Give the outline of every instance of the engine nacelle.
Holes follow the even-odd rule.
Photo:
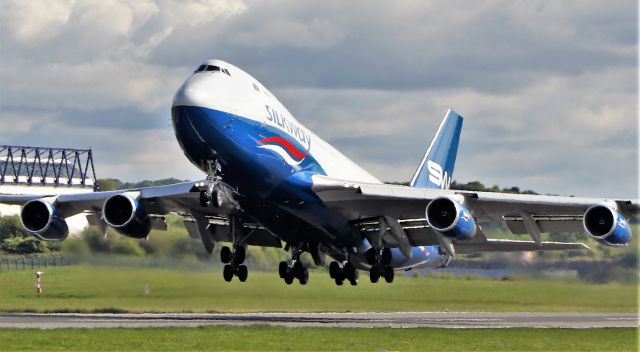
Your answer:
[[[426,218],[429,225],[437,232],[449,238],[459,240],[468,240],[473,238],[476,234],[477,226],[471,214],[460,202],[448,197],[438,197],[431,201],[426,208]]]
[[[27,202],[21,209],[20,218],[22,225],[29,233],[40,240],[51,242],[57,242],[62,241],[67,238],[69,232],[67,224],[63,216],[58,212],[54,203],[45,199],[38,199]]]
[[[630,227],[624,216],[606,204],[598,204],[588,208],[583,217],[583,224],[586,232],[600,243],[610,246],[625,246],[630,243],[632,234]]]
[[[151,222],[147,213],[139,203],[138,198],[128,193],[124,193],[112,196],[106,200],[103,206],[103,215],[104,219],[107,224],[126,236],[139,239],[147,237],[151,229]]]

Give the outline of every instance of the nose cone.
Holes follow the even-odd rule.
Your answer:
[[[179,89],[174,96],[173,105],[174,107],[179,106],[196,106],[201,107],[206,106],[211,103],[213,97],[212,87],[210,87],[210,82],[205,78],[198,75],[194,75],[187,80]]]

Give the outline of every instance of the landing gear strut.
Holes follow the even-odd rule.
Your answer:
[[[393,282],[394,278],[394,273],[393,268],[389,265],[391,264],[392,254],[389,248],[380,249],[371,248],[366,252],[366,256],[367,262],[371,265],[370,274],[370,280],[372,283],[376,283],[379,281],[380,277],[384,277],[385,281],[389,283]]]
[[[292,250],[291,266],[285,261],[279,263],[279,274],[280,278],[284,279],[285,283],[289,285],[293,283],[294,279],[298,279],[301,285],[305,285],[308,283],[309,277],[308,269],[304,266],[300,260],[300,255],[302,252],[299,247],[292,247],[291,252]]]
[[[223,276],[226,282],[230,282],[236,275],[241,282],[246,282],[248,275],[248,270],[247,266],[243,264],[246,258],[246,238],[239,238],[237,235],[242,228],[242,223],[234,216],[229,216],[229,229],[233,245],[233,250],[229,247],[225,246],[221,248],[220,257],[222,263],[226,264],[223,269]]]

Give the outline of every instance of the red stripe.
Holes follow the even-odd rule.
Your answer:
[[[307,156],[307,154],[303,153],[296,148],[295,146],[285,139],[281,137],[268,137],[270,138],[266,138],[259,141],[261,143],[269,143],[271,142],[276,143],[282,146],[287,149],[290,154],[297,158],[303,158]]]

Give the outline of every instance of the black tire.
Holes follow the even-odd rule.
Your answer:
[[[344,269],[340,268],[339,267],[335,274],[334,280],[335,280],[336,285],[340,286],[343,285],[344,279],[345,281],[345,276]]]
[[[291,285],[292,284],[294,280],[294,276],[292,272],[293,271],[289,271],[285,277],[284,280],[287,285]]]
[[[298,278],[301,285],[305,285],[308,283],[309,277],[308,269],[304,268],[303,272],[299,278]]]
[[[226,246],[225,246],[221,248],[220,254],[220,258],[222,263],[226,264],[230,263],[233,257],[233,256],[232,252],[230,248]]]
[[[244,282],[247,280],[248,276],[248,269],[246,265],[239,265],[237,269],[237,275],[238,279],[242,282]]]
[[[292,270],[293,276],[299,279],[300,279],[304,273],[305,269],[301,261],[296,261],[293,266]]]
[[[395,275],[392,267],[389,266],[385,266],[383,272],[384,270],[383,275],[387,283],[392,283],[394,279],[394,275]]]
[[[366,259],[368,264],[371,265],[375,265],[377,262],[377,250],[373,248],[371,248],[366,251]]]
[[[239,246],[235,248],[235,252],[233,256],[234,262],[237,265],[243,264],[246,258],[246,251],[244,247],[243,246]]]
[[[380,267],[376,265],[375,265],[371,267],[370,272],[370,281],[373,283],[377,283],[379,280],[381,275],[380,274]]]
[[[278,270],[280,278],[284,279],[286,276],[289,269],[288,264],[288,263],[283,261],[279,263],[279,267]]]
[[[225,281],[229,282],[233,279],[234,273],[234,269],[230,264],[229,266],[228,264],[224,266],[223,271],[223,277]]]
[[[209,205],[209,201],[208,199],[206,190],[202,190],[201,192],[200,190],[199,202],[201,207],[206,207]]]
[[[392,258],[392,253],[390,249],[389,248],[385,248],[382,250],[381,263],[383,266],[387,266],[391,264]]]
[[[340,270],[341,269],[339,263],[336,261],[332,261],[329,266],[329,273],[331,278],[334,279],[337,277],[337,274]]]
[[[344,277],[350,280],[353,277],[355,277],[355,272],[356,274],[357,270],[353,264],[354,263],[348,262],[343,266]]]
[[[352,273],[352,275],[349,279],[349,281],[352,286],[356,286],[358,284],[359,276],[359,272],[360,271],[356,270]]]

